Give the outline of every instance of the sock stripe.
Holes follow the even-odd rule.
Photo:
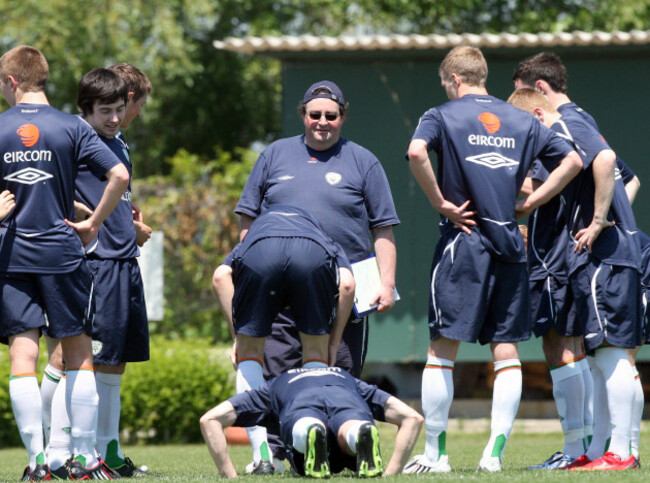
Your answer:
[[[242,362],[250,360],[250,361],[254,361],[258,363],[263,367],[264,366],[263,361],[257,358],[251,357],[247,358],[244,358],[236,360],[238,364]]]
[[[66,368],[66,371],[70,372],[73,371],[87,371],[94,372],[94,368],[91,366],[82,366],[78,368]]]
[[[559,364],[555,366],[551,366],[551,370],[557,369],[558,368],[563,367],[571,363],[575,363],[585,358],[584,354],[583,356],[572,359],[566,360],[568,361],[563,361]]]
[[[506,371],[513,370],[521,370],[521,365],[509,365],[511,366],[507,366],[494,371],[497,375],[502,373]]]
[[[434,364],[425,364],[425,369],[440,369],[453,370],[453,366],[449,366]]]
[[[328,361],[320,359],[312,358],[314,359],[307,359],[303,361],[303,365],[304,365],[310,362],[320,362],[325,364],[326,366],[328,363]]]
[[[26,377],[35,377],[38,375],[35,373],[19,373],[21,374],[12,375],[10,376],[10,380]]]

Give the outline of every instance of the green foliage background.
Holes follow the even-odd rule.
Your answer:
[[[197,442],[202,441],[198,420],[201,415],[220,402],[235,394],[234,383],[234,372],[228,354],[229,348],[223,345],[215,347],[209,340],[199,338],[171,341],[161,337],[154,337],[151,342],[151,358],[150,362],[129,364],[122,380],[121,394],[122,398],[121,429],[124,443],[148,443]],[[19,433],[14,421],[9,395],[8,384],[0,384],[0,447],[21,446]],[[9,381],[9,360],[7,346],[0,346],[0,380]],[[45,345],[41,344],[41,356],[39,362],[39,381],[42,376],[42,369],[47,362]]]

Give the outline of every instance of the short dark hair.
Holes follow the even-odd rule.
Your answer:
[[[116,73],[106,68],[96,68],[85,74],[79,83],[77,97],[77,106],[84,116],[92,114],[96,102],[103,104],[111,104],[120,100],[124,100],[125,105],[128,99],[128,87],[124,80]]]
[[[519,80],[530,87],[534,87],[536,80],[542,80],[546,81],[554,92],[566,94],[568,77],[566,68],[557,54],[550,52],[541,52],[525,59],[518,64],[513,74],[513,82]]]
[[[148,77],[138,68],[128,63],[120,63],[109,67],[110,70],[117,73],[126,83],[130,92],[134,92],[133,101],[137,101],[144,96],[150,94],[152,90],[152,85]]]

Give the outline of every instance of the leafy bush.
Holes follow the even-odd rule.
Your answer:
[[[180,337],[208,337],[215,341],[231,341],[227,325],[218,308],[211,284],[212,272],[237,242],[239,230],[238,218],[233,211],[257,156],[252,150],[240,149],[233,152],[218,151],[212,160],[200,160],[198,156],[182,150],[167,162],[171,165],[171,174],[166,177],[151,177],[134,181],[133,191],[135,201],[142,210],[145,222],[153,228],[164,232],[164,295],[165,299],[164,320],[159,322],[151,322],[150,328],[153,333],[164,334],[169,338]]]
[[[213,347],[206,339],[168,340],[156,336],[151,342],[151,361],[144,363],[135,363],[127,365],[126,373],[122,380],[122,402],[121,427],[124,443],[149,442],[153,443],[172,442],[197,442],[202,441],[199,425],[199,417],[210,408],[234,394],[234,373],[228,355],[228,346]],[[0,387],[0,447],[18,446],[22,445],[17,427],[14,422],[8,388],[9,372],[9,360],[7,346],[0,346],[0,380],[5,381]],[[45,347],[42,343],[39,365],[39,380],[47,360]]]

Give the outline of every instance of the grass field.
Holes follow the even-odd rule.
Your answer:
[[[575,481],[644,482],[650,480],[650,470],[648,466],[643,466],[641,470],[618,472],[592,473],[559,471],[553,472],[532,472],[524,470],[525,466],[539,463],[560,448],[561,435],[557,433],[543,434],[518,434],[514,432],[508,444],[504,460],[504,472],[493,474],[477,473],[475,470],[484,445],[487,441],[488,434],[449,434],[447,445],[453,472],[445,475],[404,475],[383,479],[391,481],[426,480],[447,481],[461,479],[465,481],[533,481],[537,482],[554,481]],[[146,464],[166,481],[181,482],[197,482],[212,481],[219,477],[204,445],[167,445],[163,446],[135,446],[126,448],[126,453],[137,464]],[[0,482],[18,481],[26,464],[26,455],[23,449],[0,449]],[[242,475],[245,466],[251,459],[249,446],[233,446],[230,452],[238,472]],[[382,452],[386,461],[392,450],[392,440],[395,433],[392,427],[381,424]],[[650,432],[646,431],[641,436],[641,461],[645,465],[650,464]],[[240,477],[238,481],[257,481],[261,478],[277,480],[296,479],[288,473],[267,477]],[[350,472],[331,479],[342,481],[353,479],[354,475]],[[416,453],[422,452],[424,440],[422,434],[416,448]],[[159,481],[160,479],[147,478],[139,481]]]

